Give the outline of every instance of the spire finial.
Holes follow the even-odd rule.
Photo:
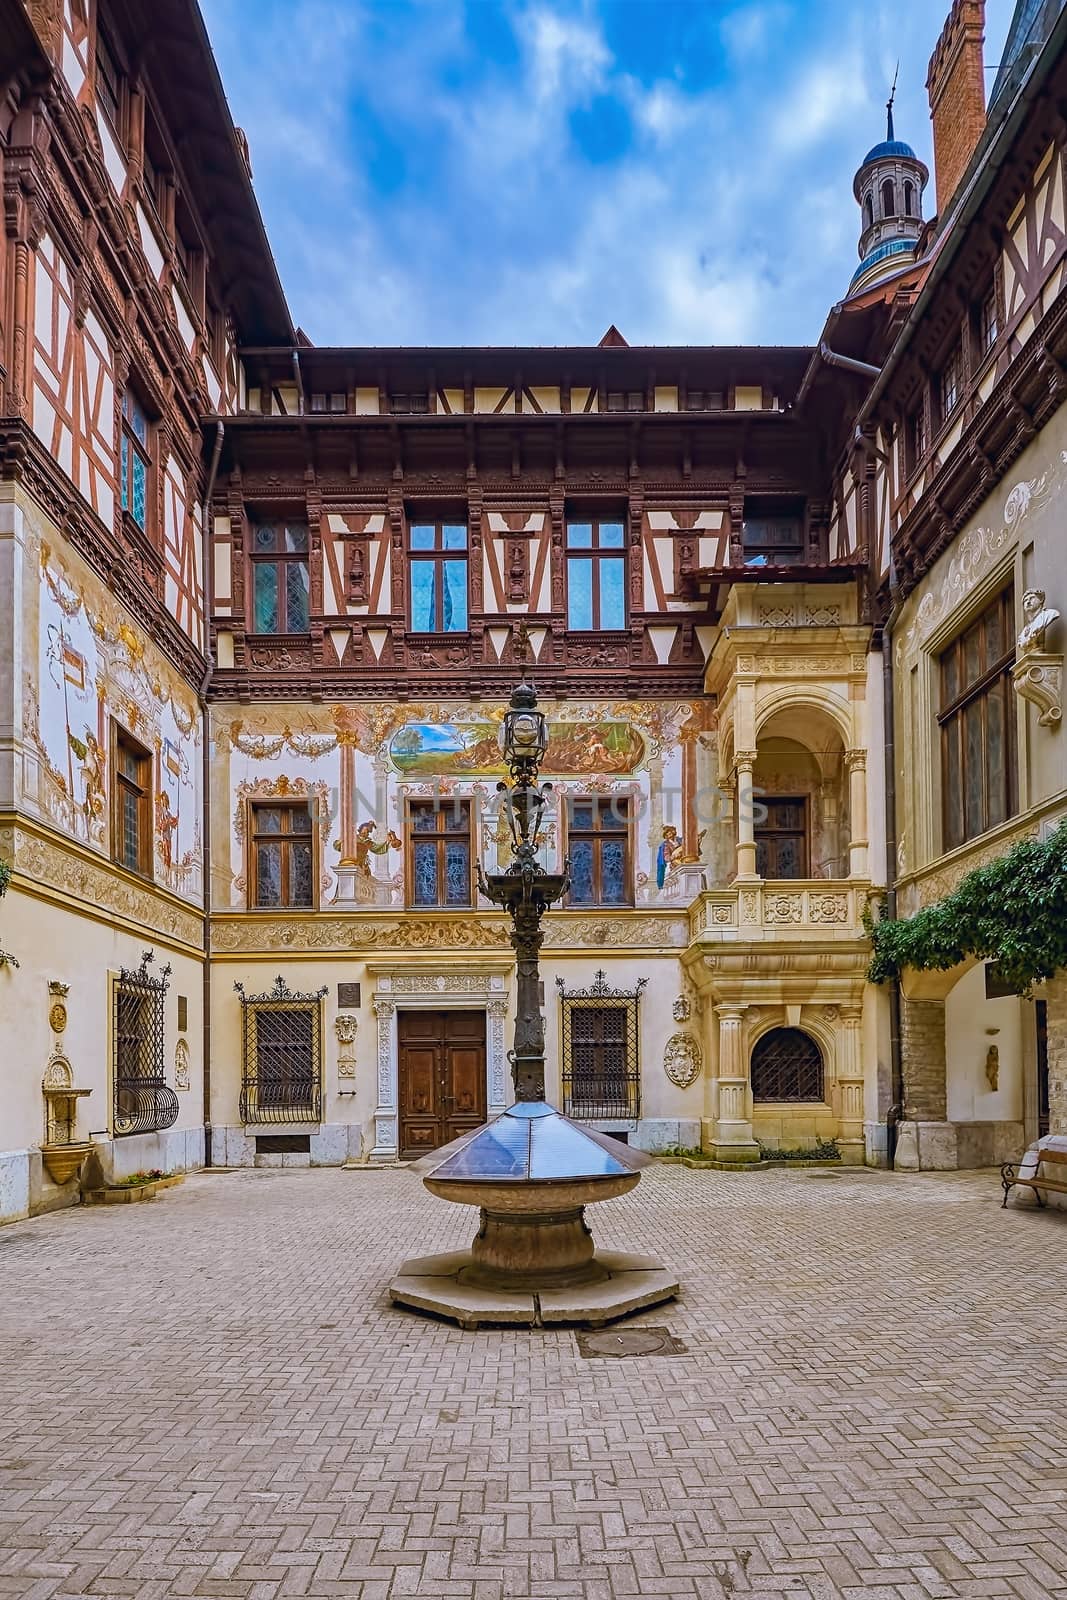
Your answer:
[[[899,73],[899,59],[895,71],[890,96],[887,102],[887,141],[893,142],[895,138],[893,115],[893,110],[896,90]]]

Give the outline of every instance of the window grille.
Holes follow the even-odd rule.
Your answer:
[[[233,985],[241,1000],[243,1019],[243,1057],[240,1111],[244,1124],[318,1123],[321,1119],[321,1002],[327,992],[326,986],[314,993],[292,992],[280,975],[269,992],[247,996],[241,983]]]
[[[824,1096],[822,1055],[814,1039],[799,1028],[772,1029],[757,1041],[751,1056],[751,1078],[753,1098],[755,1102],[821,1102]]]
[[[556,980],[561,999],[563,1044],[562,1055],[562,1083],[565,1114],[579,1120],[637,1120],[640,1114],[639,1022],[640,997],[648,980],[642,978],[632,991],[609,987],[602,969],[587,988],[568,990],[562,978]]]
[[[145,951],[138,971],[122,969],[114,984],[113,1048],[114,1052],[113,1125],[116,1137],[163,1130],[175,1124],[180,1110],[177,1096],[164,1079],[164,1007],[170,972],[169,963],[155,978],[147,971],[154,958],[152,951]]]

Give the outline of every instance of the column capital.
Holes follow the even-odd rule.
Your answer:
[[[844,756],[846,767],[849,773],[866,770],[867,754],[866,749],[850,749],[845,751]]]

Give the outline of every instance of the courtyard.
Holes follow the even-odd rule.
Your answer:
[[[724,1174],[656,1165],[634,1194],[596,1208],[598,1242],[658,1253],[682,1271],[683,1298],[624,1325],[666,1327],[686,1348],[672,1355],[583,1358],[574,1331],[470,1333],[389,1307],[384,1285],[405,1255],[467,1244],[475,1214],[431,1199],[405,1170],[204,1172],[148,1204],[59,1212],[0,1230],[0,1595],[20,1600],[308,1597],[575,1600],[687,1596],[1040,1597],[1067,1592],[1067,1292],[1065,1216],[1001,1207],[994,1173],[899,1175],[823,1168]]]

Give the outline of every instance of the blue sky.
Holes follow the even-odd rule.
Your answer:
[[[249,136],[256,188],[294,317],[317,344],[594,344],[613,321],[631,343],[807,343],[816,337],[829,304],[844,293],[855,265],[859,218],[850,183],[864,151],[884,134],[884,101],[899,56],[897,130],[930,162],[925,68],[950,0],[201,0],[234,115]],[[997,62],[1014,0],[988,0],[986,61]]]

